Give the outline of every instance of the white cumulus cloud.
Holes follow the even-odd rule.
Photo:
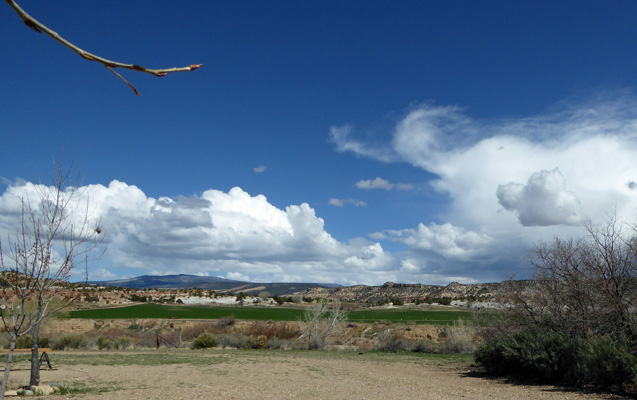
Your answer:
[[[83,201],[89,200],[91,216],[98,220],[108,248],[107,253],[114,269],[121,275],[130,276],[132,270],[150,274],[184,273],[216,275],[255,281],[301,281],[378,284],[396,276],[398,261],[377,243],[347,244],[334,239],[325,229],[324,222],[308,204],[290,205],[283,209],[275,207],[262,195],[252,196],[237,186],[227,192],[211,189],[198,196],[155,199],[147,196],[139,187],[113,180],[109,185],[90,185],[80,188]],[[0,198],[0,236],[15,231],[20,216],[21,198],[33,199],[33,205],[37,206],[38,194],[36,185],[27,182],[8,186]],[[102,265],[92,269],[95,278],[115,278],[114,271]]]
[[[511,182],[507,184],[499,186],[496,193],[500,203],[506,210],[518,212],[519,219],[521,224],[527,226],[572,225],[581,225],[584,221],[584,217],[579,199],[572,191],[567,190],[565,179],[557,168],[551,171],[544,170],[534,173],[529,179],[526,185]]]
[[[411,248],[418,250],[425,250],[437,253],[448,259],[467,260],[478,258],[490,250],[489,246],[493,244],[493,239],[489,236],[485,234],[467,230],[461,227],[457,227],[447,223],[440,225],[432,223],[429,226],[419,223],[416,229],[407,229],[396,231],[386,231],[387,237],[403,242]]]
[[[460,107],[448,107],[424,104],[409,111],[382,145],[354,137],[354,129],[350,124],[335,141],[337,151],[347,151],[384,162],[401,160],[436,176],[430,183],[432,190],[448,196],[447,208],[435,216],[444,223],[435,226],[424,216],[414,216],[422,221],[409,237],[407,258],[429,268],[437,264],[440,273],[450,276],[458,272],[482,279],[490,273],[504,280],[512,269],[529,271],[526,262],[529,249],[539,240],[549,240],[556,235],[571,236],[583,233],[578,224],[585,219],[600,223],[610,212],[616,211],[619,221],[633,222],[637,203],[634,192],[637,170],[637,101],[633,95],[624,91],[568,104],[563,101],[561,110],[527,117],[480,120],[471,119]],[[510,260],[484,265],[471,271],[469,260],[464,265],[417,253],[416,249],[439,246],[438,255],[449,257],[455,254],[470,255],[480,253],[472,247],[445,245],[441,238],[460,238],[464,236],[442,235],[441,229],[448,224],[466,233],[474,232],[479,243],[488,235],[493,259]],[[331,137],[339,128],[332,128]]]

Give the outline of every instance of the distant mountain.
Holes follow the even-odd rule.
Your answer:
[[[180,274],[178,275],[168,275],[160,276],[148,275],[127,279],[107,281],[96,281],[88,283],[105,286],[120,287],[135,289],[151,288],[156,289],[188,289],[197,288],[214,291],[253,294],[257,294],[264,291],[268,292],[272,295],[290,295],[297,292],[303,292],[311,288],[325,288],[336,287],[339,285],[331,284],[299,283],[255,283],[226,279],[225,278]]]

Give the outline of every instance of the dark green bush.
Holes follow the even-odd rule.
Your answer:
[[[631,383],[637,386],[637,357],[633,356],[629,351],[629,347],[625,339],[613,340],[608,337],[589,337],[586,358],[587,371],[592,381],[599,387],[607,389],[616,386],[620,386],[626,383]]]
[[[450,297],[443,297],[439,299],[438,298],[438,303],[442,305],[450,305],[452,300]]]
[[[25,336],[21,336],[17,338],[16,344],[16,348],[22,349],[26,349],[31,348],[32,344],[32,337],[29,335]],[[49,343],[49,339],[45,337],[41,337],[38,341],[38,346],[39,348],[43,348],[48,347]]]
[[[50,341],[48,337],[40,337],[38,341],[38,347],[41,348],[45,348],[49,346]]]
[[[31,336],[21,336],[17,338],[16,344],[16,348],[20,349],[24,349],[31,348]]]
[[[141,331],[142,329],[143,328],[139,325],[135,323],[133,323],[127,327],[128,330],[135,331]]]
[[[593,385],[600,388],[620,388],[624,385],[637,383],[637,360],[630,352],[626,340],[614,340],[608,337],[599,337],[591,335],[586,337],[572,337],[560,332],[550,333],[535,329],[507,336],[491,339],[484,343],[475,353],[475,360],[484,366],[490,374],[501,376],[507,375],[522,379],[531,379],[539,382],[575,386]]]
[[[202,349],[216,347],[218,344],[218,340],[211,334],[204,332],[195,339],[192,344],[192,349]]]

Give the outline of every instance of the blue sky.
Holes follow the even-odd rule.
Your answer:
[[[1,55],[0,104],[0,228],[4,238],[15,224],[11,207],[51,173],[51,158],[61,153],[80,167],[90,201],[102,223],[108,247],[105,257],[92,266],[91,279],[107,279],[145,274],[191,273],[257,281],[306,281],[377,284],[387,281],[428,283],[475,282],[529,277],[528,254],[534,243],[559,236],[580,236],[582,221],[600,222],[615,209],[621,221],[633,223],[636,209],[637,153],[637,76],[636,3],[628,1],[444,1],[272,1],[108,2],[23,0],[19,3],[27,12],[78,46],[106,58],[157,68],[203,63],[199,70],[158,78],[130,71],[118,71],[143,94],[139,97],[100,64],[85,61],[45,35],[30,31],[7,4],[0,14]]]

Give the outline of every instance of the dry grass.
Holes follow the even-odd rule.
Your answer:
[[[250,321],[236,320],[232,317],[216,320],[88,320],[53,320],[45,335],[54,343],[56,339],[67,333],[80,334],[87,338],[85,348],[97,348],[97,341],[100,337],[109,338],[114,341],[124,339],[129,340],[132,348],[157,347],[157,335],[161,337],[160,346],[177,346],[188,347],[194,339],[203,333],[213,334],[220,341],[220,346],[240,348],[303,348],[303,344],[298,339],[303,331],[303,322],[263,321]],[[391,351],[420,351],[433,352],[470,351],[472,348],[474,328],[461,322],[448,326],[412,324],[377,323],[342,323],[337,335],[325,349],[348,349],[362,351],[378,350]]]

